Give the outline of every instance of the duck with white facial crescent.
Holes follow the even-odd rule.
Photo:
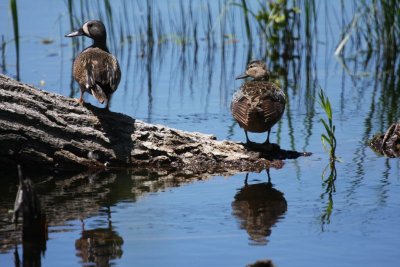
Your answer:
[[[93,39],[93,44],[82,51],[76,58],[73,65],[73,76],[80,86],[80,94],[79,103],[83,104],[83,95],[85,91],[91,94],[102,104],[106,101],[106,109],[108,109],[111,95],[115,92],[119,84],[121,77],[121,73],[118,61],[109,51],[106,45],[106,40],[107,36],[105,26],[101,21],[95,20],[90,20],[83,24],[81,28],[66,35],[66,37],[86,36]]]

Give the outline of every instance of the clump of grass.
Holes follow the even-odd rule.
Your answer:
[[[10,0],[10,6],[12,17],[14,33],[14,37],[16,53],[16,77],[18,81],[20,77],[20,63],[19,65],[20,60],[19,39],[19,34],[18,15],[18,11],[17,4],[16,0]]]
[[[257,11],[250,10],[247,5],[245,0],[241,0],[241,4],[234,4],[242,8],[246,33],[250,47],[252,44],[252,30],[250,26],[248,13],[253,17],[258,28],[257,34],[263,37],[258,39],[266,41],[269,47],[273,47],[271,51],[269,51],[270,55],[278,57],[280,52],[279,45],[282,43],[286,43],[290,40],[298,39],[295,35],[295,26],[298,22],[299,16],[296,15],[300,13],[300,9],[295,6],[296,2],[289,5],[287,0],[267,1],[267,3],[263,1],[259,1],[259,6]],[[253,32],[257,32],[254,29]]]
[[[364,52],[371,53],[375,51],[381,52],[385,56],[394,56],[399,53],[400,35],[400,29],[398,25],[400,24],[400,17],[398,12],[400,7],[400,2],[397,0],[376,0],[371,2],[367,1],[355,2],[356,11],[352,19],[344,29],[346,33],[343,38],[339,43],[340,50],[337,54],[342,51],[346,42],[351,42],[355,44],[357,49],[353,50],[356,51],[362,50]]]
[[[336,155],[336,146],[337,144],[335,134],[335,126],[333,123],[333,117],[332,110],[330,102],[328,98],[325,94],[321,88],[318,97],[319,97],[318,102],[321,107],[325,113],[327,117],[327,120],[320,118],[320,121],[324,126],[326,132],[322,134],[321,135],[321,141],[323,145],[325,150],[329,153],[331,163],[337,160]]]

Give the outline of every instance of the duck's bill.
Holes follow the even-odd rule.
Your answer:
[[[250,77],[245,73],[244,73],[240,75],[235,78],[236,79],[244,79],[248,77]]]
[[[72,32],[64,36],[67,37],[71,37],[80,36],[84,35],[84,33],[82,29],[79,29],[79,30]]]

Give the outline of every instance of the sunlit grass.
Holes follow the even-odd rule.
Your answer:
[[[335,126],[333,123],[333,117],[332,110],[330,102],[328,98],[325,94],[321,88],[318,95],[318,103],[325,113],[327,119],[321,118],[320,117],[320,121],[323,125],[326,132],[321,134],[321,141],[325,150],[329,153],[330,161],[335,161],[337,160],[336,155],[336,147],[337,143],[335,135]]]

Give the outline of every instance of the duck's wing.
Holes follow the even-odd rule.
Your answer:
[[[112,56],[108,58],[109,63],[108,61],[107,67],[109,68],[109,71],[107,71],[106,79],[108,79],[108,83],[110,84],[111,91],[114,92],[117,88],[120,82],[121,78],[121,73],[119,64],[117,60],[114,56],[110,55]]]
[[[99,77],[99,71],[96,71],[98,66],[94,64],[88,64],[87,68],[86,69],[86,75],[87,79],[86,84],[86,88],[102,105],[107,98],[105,91],[105,86],[97,81],[96,78]]]
[[[270,124],[269,128],[270,127],[274,124],[280,120],[283,114],[285,106],[281,103],[275,101],[269,98],[267,98],[262,101],[260,105],[260,108],[263,115],[266,123]]]
[[[233,95],[231,105],[231,110],[232,114],[236,121],[242,126],[247,126],[249,122],[249,110],[251,106],[249,103],[249,100],[247,95],[243,94],[242,90],[239,90]]]
[[[284,112],[286,102],[286,98],[284,93],[279,87],[274,84],[270,82],[266,82],[263,87],[263,91],[260,95],[259,108],[263,115],[266,122],[271,124],[271,126],[281,119]]]
[[[93,77],[95,82],[104,92],[108,96],[112,94],[117,88],[119,84],[121,77],[121,73],[119,65],[117,59],[112,55],[106,52],[102,51],[99,57],[100,60],[96,61],[97,65],[93,67]]]

